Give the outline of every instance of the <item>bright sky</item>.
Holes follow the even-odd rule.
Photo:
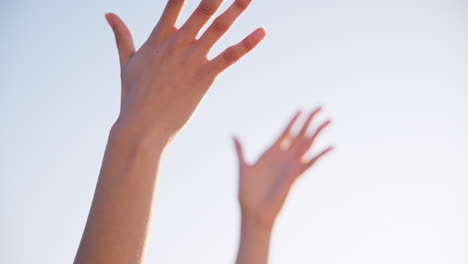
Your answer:
[[[258,26],[267,26],[268,36],[260,46],[219,78],[192,119],[165,154],[160,172],[147,263],[233,263],[238,244],[239,218],[237,199],[237,168],[231,134],[238,135],[245,145],[248,159],[253,160],[275,137],[296,109],[310,110],[319,104],[325,106],[320,120],[331,117],[335,122],[320,139],[315,152],[332,143],[338,148],[298,181],[276,225],[271,250],[271,263],[331,263],[388,264],[393,263],[457,264],[468,263],[468,4],[465,0],[329,1],[303,0],[279,1],[255,0],[251,7],[213,51],[212,55],[237,42]],[[131,28],[137,47],[142,44],[157,21],[165,4],[165,0],[2,1],[0,5],[1,52],[0,77],[0,136],[2,140],[0,155],[0,263],[72,263],[89,210],[109,131],[118,113],[120,90],[118,61],[114,37],[103,16],[108,11],[118,13]],[[185,20],[199,1],[190,0],[180,22]]]

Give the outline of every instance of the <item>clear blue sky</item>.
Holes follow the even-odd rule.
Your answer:
[[[237,169],[231,134],[238,135],[245,145],[248,159],[252,160],[269,144],[297,108],[308,110],[319,104],[325,106],[321,119],[332,117],[335,123],[323,134],[315,151],[332,143],[338,148],[297,183],[276,225],[271,251],[271,263],[331,263],[388,264],[393,263],[459,264],[468,263],[468,4],[466,0],[329,1],[302,0],[282,1],[255,0],[251,7],[213,51],[213,56],[260,25],[268,28],[268,36],[260,46],[219,78],[192,119],[168,150],[163,160],[158,184],[147,263],[233,263],[238,238]],[[113,36],[102,14],[110,11],[119,14],[131,29],[137,46],[141,45],[157,21],[165,4],[165,0],[105,1],[10,1],[0,3],[1,54],[0,75],[0,207],[0,263],[71,263],[79,243],[91,202],[109,130],[118,113],[120,91],[118,60]],[[180,22],[191,13],[198,1],[190,0]]]

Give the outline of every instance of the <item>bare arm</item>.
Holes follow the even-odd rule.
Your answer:
[[[237,0],[222,14],[213,23],[199,39],[195,39],[201,29],[220,6],[223,0],[204,0],[181,28],[177,29],[175,25],[185,1],[181,0],[169,0],[160,20],[147,40],[137,52],[135,49],[130,32],[124,23],[115,14],[107,14],[106,17],[115,34],[120,60],[122,85],[120,114],[110,132],[91,208],[79,248],[74,263],[118,264],[123,263],[134,264],[143,262],[145,249],[149,230],[159,163],[164,150],[187,122],[218,75],[255,47],[265,36],[265,30],[259,28],[239,43],[229,48],[211,60],[205,56],[247,7],[251,0]]]
[[[295,115],[281,135],[259,158],[254,164],[249,164],[245,161],[241,144],[238,140],[234,139],[239,161],[240,172],[239,189],[239,198],[241,210],[241,237],[236,264],[266,264],[268,261],[269,247],[271,235],[276,218],[280,211],[294,182],[321,157],[333,149],[330,146],[311,159],[305,159],[305,154],[309,151],[320,132],[329,124],[330,120],[326,121],[311,135],[307,135],[307,130],[313,118],[321,110],[319,108],[310,114],[297,135],[292,135],[291,128],[299,116],[300,112]]]

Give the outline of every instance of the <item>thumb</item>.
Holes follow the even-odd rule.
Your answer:
[[[233,136],[233,140],[235,145],[235,147],[239,162],[240,166],[242,166],[246,165],[245,159],[244,157],[243,148],[238,138]]]
[[[118,50],[121,69],[121,71],[130,58],[135,54],[135,50],[131,34],[129,30],[123,21],[116,15],[112,13],[106,13],[105,16],[106,19],[112,29],[114,33]]]

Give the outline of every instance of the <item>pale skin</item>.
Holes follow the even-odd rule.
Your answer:
[[[322,157],[334,148],[330,146],[311,158],[305,157],[321,132],[330,124],[331,120],[324,121],[312,134],[307,133],[310,123],[322,108],[317,108],[308,115],[299,132],[295,135],[291,131],[301,112],[297,112],[281,134],[269,148],[252,164],[248,164],[245,160],[242,146],[238,139],[234,137],[234,142],[239,162],[239,199],[241,211],[241,238],[236,264],[256,263],[261,264],[268,262],[269,244],[272,230],[276,219],[293,185],[299,177]]]
[[[93,200],[86,225],[74,263],[103,263],[128,264],[143,263],[150,226],[160,160],[166,148],[188,121],[217,77],[224,71],[257,46],[266,36],[265,29],[259,28],[209,61],[206,55],[250,4],[252,0],[236,0],[208,26],[199,39],[195,39],[201,29],[215,13],[223,0],[202,0],[197,9],[179,29],[176,24],[185,2],[184,0],[169,0],[159,21],[146,41],[139,49],[135,49],[129,29],[117,15],[109,13],[106,18],[115,35],[119,57],[121,74],[121,92],[120,113],[110,131],[108,140]],[[275,219],[294,180],[330,149],[326,149],[313,160],[305,161],[299,155],[306,152],[314,140],[304,133],[292,136],[288,127],[281,138],[254,164],[247,164],[243,158],[241,144],[235,140],[240,162],[240,180],[239,197],[242,210],[242,230],[237,263],[266,263],[271,230]]]

